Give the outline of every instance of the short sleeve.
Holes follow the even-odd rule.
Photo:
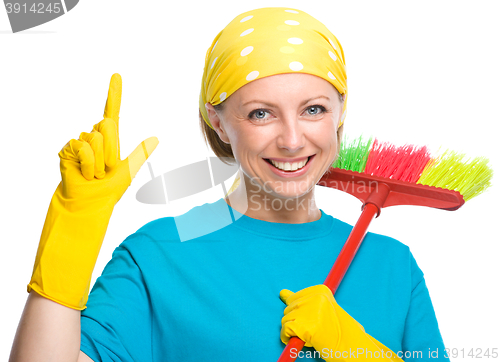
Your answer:
[[[141,243],[143,237],[133,234],[114,250],[112,258],[105,267],[101,275],[96,281],[89,296],[86,309],[81,312],[81,350],[95,362],[122,361],[152,361],[151,343],[152,339],[152,312],[149,294],[140,269],[126,245],[130,243]]]
[[[444,345],[433,306],[431,300],[429,292],[427,288],[423,274],[412,255],[411,254],[412,286],[411,299],[406,319],[402,347],[405,354],[402,358],[407,362],[412,361],[449,361],[444,352]]]

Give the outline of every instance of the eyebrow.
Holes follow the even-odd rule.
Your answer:
[[[243,104],[243,106],[253,103],[259,103],[264,104],[270,107],[276,107],[278,106],[273,104],[262,100],[253,100]],[[313,100],[321,98],[324,98],[329,101],[331,100],[327,97],[323,95],[321,95],[319,96],[310,98],[310,99],[304,101],[300,104],[301,106],[306,104]]]

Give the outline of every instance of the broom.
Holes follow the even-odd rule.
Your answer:
[[[399,205],[418,205],[453,211],[461,207],[465,202],[482,193],[489,187],[493,172],[488,165],[489,160],[484,157],[478,157],[464,161],[465,155],[448,150],[433,158],[430,151],[426,146],[405,145],[397,147],[387,142],[381,142],[371,137],[365,142],[362,135],[350,143],[346,138],[342,143],[338,158],[320,180],[317,185],[338,189],[356,197],[363,203],[361,215],[351,232],[337,258],[324,283],[334,294],[359,248],[373,218],[379,216],[382,208]],[[297,353],[303,348],[305,342],[297,337],[291,337],[277,362],[296,361],[291,356],[290,351],[293,347]]]

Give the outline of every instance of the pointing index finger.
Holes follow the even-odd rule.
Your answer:
[[[111,78],[109,87],[107,100],[105,105],[104,118],[109,118],[113,119],[118,126],[119,118],[119,114],[121,105],[122,87],[122,79],[119,73],[114,73]]]
[[[104,118],[110,118],[115,122],[116,126],[117,155],[117,159],[120,160],[120,152],[119,129],[119,116],[121,104],[122,90],[122,79],[120,74],[116,73],[112,75],[108,91],[108,95],[105,107],[104,114]]]

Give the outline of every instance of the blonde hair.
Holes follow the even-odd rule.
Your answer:
[[[205,142],[212,150],[217,157],[223,162],[227,164],[226,160],[229,158],[233,159],[235,161],[228,161],[233,166],[236,162],[232,150],[231,145],[226,143],[222,141],[216,131],[209,126],[203,119],[201,112],[199,110],[199,118],[200,126]],[[213,106],[217,111],[222,112],[224,105],[223,107],[224,102]]]

